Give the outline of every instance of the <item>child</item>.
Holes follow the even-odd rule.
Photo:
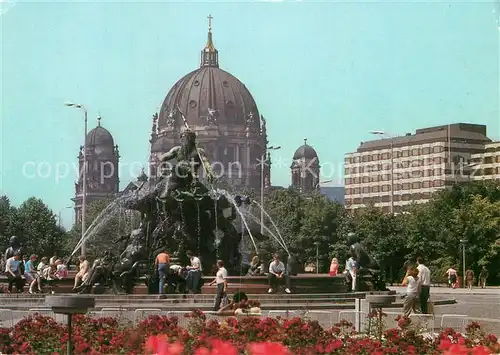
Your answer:
[[[55,263],[56,267],[56,270],[54,274],[56,278],[60,280],[67,277],[68,275],[68,271],[66,265],[63,264],[62,260],[58,259]]]
[[[329,272],[330,276],[337,276],[339,265],[338,260],[337,258],[333,258],[331,262],[330,268]]]

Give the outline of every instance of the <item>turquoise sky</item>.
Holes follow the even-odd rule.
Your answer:
[[[1,21],[1,168],[0,194],[7,194],[16,205],[31,196],[41,197],[56,213],[71,204],[76,176],[74,172],[58,180],[55,173],[57,164],[74,165],[83,134],[83,120],[80,112],[63,106],[69,100],[88,105],[90,126],[94,127],[99,111],[103,118],[102,125],[110,130],[119,146],[123,165],[138,162],[132,172],[128,165],[120,171],[122,187],[139,173],[141,163],[147,165],[151,118],[176,80],[199,65],[199,52],[206,42],[207,14],[212,13],[215,46],[219,49],[221,67],[238,77],[252,92],[260,110],[268,122],[270,144],[282,146],[282,150],[274,153],[273,184],[288,185],[290,181],[288,168],[294,151],[308,136],[308,142],[315,147],[325,168],[324,179],[340,180],[344,153],[355,150],[360,141],[371,139],[368,130],[382,129],[395,134],[403,134],[421,127],[457,122],[486,123],[491,138],[500,139],[498,53],[499,37],[495,3],[479,2],[316,2],[305,1],[257,2],[96,2],[3,2]],[[22,171],[27,162],[46,163],[38,177],[32,177],[34,170]],[[71,224],[72,212],[63,210],[64,225]]]

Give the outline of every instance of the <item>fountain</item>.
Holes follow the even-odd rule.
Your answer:
[[[119,256],[114,255],[107,249],[102,257],[94,261],[90,275],[86,282],[78,287],[79,292],[90,292],[94,284],[104,285],[116,292],[131,292],[137,276],[142,276],[149,281],[154,273],[152,261],[159,251],[168,250],[170,254],[178,256],[180,264],[185,265],[189,262],[185,252],[191,250],[201,258],[203,270],[211,272],[218,258],[223,260],[230,272],[239,268],[241,263],[239,247],[243,235],[247,234],[257,252],[257,247],[254,236],[246,220],[246,216],[240,210],[241,202],[245,197],[231,195],[228,191],[214,188],[216,181],[203,150],[196,146],[196,135],[187,128],[182,135],[183,141],[181,146],[175,147],[163,156],[162,161],[163,175],[156,181],[145,183],[132,193],[121,196],[107,206],[89,227],[82,238],[77,244],[72,254],[73,256],[83,243],[89,241],[111,218],[124,209],[139,211],[141,215],[141,225],[129,235],[112,242],[115,251],[117,244],[126,243]],[[238,215],[245,225],[245,231],[238,231],[232,223]],[[207,186],[201,182],[197,172],[200,168],[204,169]],[[154,292],[156,282],[149,282],[150,291]],[[168,163],[173,159],[178,160],[174,166]]]
[[[188,265],[187,250],[200,257],[205,275],[212,275],[217,259],[223,260],[230,275],[240,275],[238,280],[241,285],[244,277],[241,270],[243,259],[248,260],[254,248],[255,254],[259,255],[256,241],[272,237],[286,253],[289,275],[297,275],[294,265],[294,259],[278,229],[270,216],[264,211],[275,231],[264,225],[265,236],[250,227],[251,222],[260,227],[260,219],[253,214],[251,208],[241,208],[252,205],[262,209],[258,203],[245,196],[234,195],[227,191],[216,187],[217,180],[203,150],[196,145],[196,135],[187,127],[182,135],[182,145],[173,148],[162,156],[162,174],[158,179],[143,183],[136,191],[119,197],[105,208],[89,227],[75,247],[74,254],[84,242],[90,241],[110,219],[125,210],[134,210],[139,212],[141,216],[140,226],[128,235],[102,245],[109,245],[102,248],[103,255],[94,261],[88,279],[76,289],[82,293],[92,292],[94,285],[98,284],[106,290],[112,290],[117,293],[132,293],[137,280],[143,280],[148,286],[149,293],[157,293],[158,283],[155,278],[154,259],[159,252],[165,250],[171,255],[175,255],[180,265]],[[244,281],[258,284],[267,290],[267,279],[260,277]],[[315,275],[325,285],[332,284],[332,278]],[[202,168],[207,182],[202,183],[198,174]],[[234,226],[238,217],[240,230]],[[307,281],[307,289],[315,288]],[[178,162],[174,165],[170,164],[174,158]],[[121,251],[117,256],[111,250]]]

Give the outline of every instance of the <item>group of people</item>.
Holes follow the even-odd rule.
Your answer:
[[[169,293],[173,293],[177,290],[181,293],[201,293],[202,265],[199,257],[195,256],[193,252],[189,251],[186,253],[189,259],[190,264],[186,266],[181,265],[164,250],[157,255],[155,259],[155,270],[158,276],[158,280],[159,294],[165,294],[165,289],[166,287]]]
[[[454,289],[460,287],[460,279],[458,276],[458,272],[451,266],[446,272],[448,279],[448,286]],[[469,268],[465,272],[465,276],[464,280],[466,287],[471,291],[475,281],[475,274],[473,270]],[[483,266],[479,275],[478,282],[478,286],[482,288],[486,288],[486,281],[489,275],[487,268]]]
[[[181,293],[201,293],[202,266],[200,259],[189,251],[186,253],[191,264],[185,267],[178,264],[166,251],[162,251],[155,257],[155,269],[158,275],[158,279],[159,295],[164,294],[166,288],[170,294],[178,290]],[[289,273],[285,265],[280,259],[276,252],[273,256],[266,273],[258,256],[255,256],[250,263],[247,275],[251,276],[262,275],[267,275],[269,286],[268,293],[274,293],[280,286],[284,287],[284,293],[291,294]],[[227,294],[228,282],[227,281],[228,273],[222,260],[217,260],[217,269],[214,280],[209,283],[210,286],[216,285],[217,289],[214,307],[214,311],[218,311],[220,308],[225,306],[223,300],[227,298]]]
[[[11,293],[15,287],[17,293],[23,293],[25,284],[29,285],[29,293],[42,292],[42,287],[44,283],[50,284],[52,281],[66,277],[68,273],[67,267],[62,260],[54,256],[49,259],[43,256],[39,262],[37,255],[24,256],[20,250],[16,250],[12,256],[5,253],[5,271],[8,281],[8,292]]]
[[[283,287],[285,293],[289,294],[291,293],[290,286],[290,271],[285,264],[281,261],[278,253],[273,254],[273,259],[268,265],[267,272],[263,262],[261,262],[258,256],[254,256],[252,259],[248,269],[247,276],[263,276],[267,275],[269,288],[267,293],[273,293],[281,287]]]

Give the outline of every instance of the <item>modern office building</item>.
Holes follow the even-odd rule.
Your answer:
[[[388,212],[398,212],[405,206],[415,203],[427,202],[433,192],[468,178],[475,171],[469,162],[472,156],[484,153],[486,145],[491,142],[486,133],[486,126],[466,123],[459,123],[441,126],[419,129],[415,133],[392,137],[381,131],[371,132],[382,136],[382,139],[373,140],[361,143],[356,152],[345,154],[345,203],[347,208],[354,209],[374,205]]]
[[[470,165],[473,171],[470,176],[474,180],[489,180],[496,179],[500,180],[500,142],[492,142],[485,145],[484,152],[479,153],[471,155]]]

